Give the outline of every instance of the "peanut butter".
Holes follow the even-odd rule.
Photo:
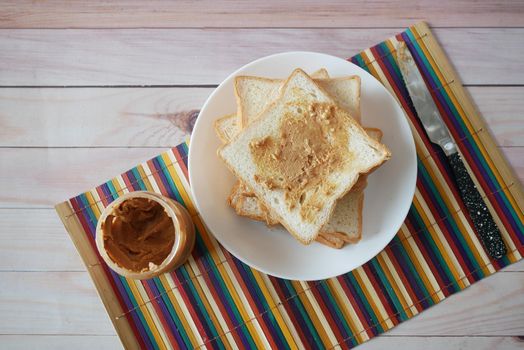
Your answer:
[[[314,221],[315,214],[322,209],[322,197],[331,194],[335,186],[325,181],[329,174],[341,168],[352,156],[347,148],[348,138],[346,115],[334,105],[323,103],[296,103],[286,105],[286,110],[279,127],[280,134],[278,138],[268,136],[263,138],[253,140],[250,144],[250,151],[258,168],[254,180],[270,189],[281,189],[285,191],[285,197],[288,208],[292,211],[298,204],[301,217],[310,222]]]
[[[160,265],[171,252],[175,239],[175,227],[172,221],[161,204],[150,199],[138,197],[127,199],[118,205],[102,224],[104,248],[111,259],[118,265],[129,270],[138,272],[148,270]]]

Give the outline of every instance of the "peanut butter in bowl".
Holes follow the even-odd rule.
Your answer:
[[[178,203],[166,197],[150,192],[139,191],[126,194],[116,200],[106,208],[99,219],[96,230],[96,243],[100,254],[109,267],[124,277],[139,279],[155,277],[180,265],[186,260],[193,247],[195,239],[194,226],[186,209]]]

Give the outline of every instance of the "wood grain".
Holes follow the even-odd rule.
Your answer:
[[[297,50],[316,51],[347,58],[401,31],[402,27],[387,29],[186,29],[168,30],[164,29],[94,30],[0,30],[0,66],[7,67],[0,76],[0,86],[139,85],[185,85],[218,84],[233,71],[254,59],[279,52]],[[453,29],[435,29],[434,32],[466,84],[524,84],[524,28],[491,28],[457,28]]]
[[[69,149],[65,148],[53,149],[40,148],[32,149],[14,148],[0,149],[0,207],[29,207],[50,208],[54,205],[97,185],[133,167],[140,162],[148,160],[165,150],[164,148],[153,148],[81,149]],[[177,144],[182,140],[174,140],[173,145]]]
[[[377,350],[390,349],[417,350],[421,349],[428,350],[458,349],[493,350],[510,350],[523,347],[522,340],[518,337],[454,337],[450,336],[440,337],[413,337],[397,336],[393,337],[386,334],[374,338],[358,347],[359,350]]]
[[[96,350],[115,349],[123,349],[120,339],[115,335],[0,335],[0,343],[7,349],[15,350],[38,349],[64,349],[87,350],[98,349]],[[501,338],[501,342],[507,342],[512,340],[505,338]]]
[[[359,350],[375,350],[392,349],[415,350],[423,349],[428,350],[457,349],[496,350],[510,350],[522,347],[522,340],[517,337],[469,337],[471,336],[459,337],[448,336],[440,337],[412,337],[402,336],[394,337],[390,336],[386,333],[363,344],[358,347]],[[16,350],[24,350],[30,348],[69,349],[73,348],[76,350],[90,350],[94,348],[99,350],[112,349],[123,349],[118,336],[56,335],[0,335],[0,343],[9,349]]]
[[[0,271],[76,271],[85,271],[86,269],[64,227],[54,209],[0,209]]]
[[[69,89],[58,88],[44,89],[34,89],[18,88],[16,89],[0,89],[0,146],[21,147],[170,147],[182,141],[189,133],[189,129],[197,114],[187,113],[201,107],[213,88],[91,88]]]
[[[437,307],[433,307],[425,311],[416,317],[416,322],[404,322],[387,333],[393,335],[411,335],[428,336],[441,334],[452,335],[504,335],[511,336],[524,334],[524,300],[522,296],[524,292],[524,274],[519,272],[496,273],[478,282],[472,287],[452,296],[440,303]]]
[[[433,26],[475,26],[496,26],[507,27],[524,25],[524,5],[519,1],[508,1],[494,0],[477,2],[444,0],[440,1],[422,0],[395,1],[335,0],[328,1],[302,0],[289,2],[276,0],[258,1],[205,0],[201,1],[168,1],[156,0],[145,3],[128,0],[112,1],[43,1],[35,2],[26,0],[22,1],[11,0],[2,2],[0,9],[1,16],[0,26],[6,28],[93,28],[102,27],[109,28],[132,27],[371,27],[379,25],[387,27],[396,26],[408,26],[420,20],[429,20]]]
[[[524,146],[524,87],[470,87],[466,89],[469,93],[489,128],[496,141],[499,146]]]
[[[510,265],[503,269],[502,272],[518,272],[516,271],[524,272],[524,262],[521,260],[520,262]]]
[[[188,117],[177,113],[200,108],[212,87],[113,89],[106,86],[175,85],[216,85],[238,67],[260,56],[288,50],[312,50],[347,57],[392,35],[422,19],[428,20],[450,59],[468,88],[497,141],[522,181],[524,177],[524,87],[503,85],[524,85],[524,2],[516,0],[450,1],[372,1],[318,0],[238,2],[230,0],[173,1],[155,0],[146,3],[129,0],[105,1],[56,1],[6,0],[0,2],[0,29],[0,53],[0,229],[0,347],[12,349],[42,348],[113,349],[122,348],[93,285],[52,205],[97,184],[183,140],[188,130]],[[393,330],[363,345],[358,349],[446,349],[450,348],[505,349],[522,348],[524,331],[524,261],[520,261],[443,302]],[[64,89],[38,88],[65,85],[104,87]],[[57,30],[40,28],[93,28]],[[8,86],[28,86],[32,88],[12,89]]]
[[[0,272],[2,285],[10,288],[0,288],[0,334],[74,334],[97,335],[110,335],[115,334],[108,317],[87,272]]]
[[[89,149],[81,148],[2,148],[0,152],[0,208],[49,208],[58,203],[95,186],[134,166],[159,154],[164,148],[93,148]],[[524,179],[524,147],[502,148],[510,164],[522,183]],[[173,140],[173,145],[177,144],[182,140]]]
[[[0,289],[0,311],[3,315],[0,319],[0,334],[58,334],[111,335],[115,333],[110,325],[109,320],[86,272],[0,272],[0,278],[9,288]],[[475,335],[511,336],[524,334],[524,300],[520,297],[524,291],[524,273],[513,272],[509,273],[499,273],[477,283],[474,287],[452,296],[447,300],[417,316],[416,321],[403,323],[386,334],[397,336],[417,335],[422,336],[454,335],[456,336]]]
[[[188,135],[188,112],[200,108],[213,89],[209,88],[84,88],[73,89],[53,88],[10,88],[0,90],[0,147],[168,147]],[[524,87],[469,87],[469,91],[487,122],[499,146],[524,146],[524,113]]]

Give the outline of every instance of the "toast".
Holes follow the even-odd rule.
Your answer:
[[[367,174],[362,174],[349,193],[348,193],[338,201],[334,211],[329,221],[322,229],[316,240],[321,243],[336,248],[340,248],[346,243],[356,243],[361,239],[362,233],[362,215],[364,196],[363,192],[367,184]],[[248,217],[252,219],[265,222],[268,226],[277,225],[279,222],[272,212],[263,206],[249,189],[238,181],[234,186],[228,201],[231,207],[236,211],[238,215]],[[366,132],[375,140],[380,141],[382,137],[382,130],[375,128],[365,128]],[[217,127],[227,127],[227,123],[216,123]],[[222,140],[225,144],[230,140]],[[221,132],[217,129],[217,135]],[[234,198],[237,200],[230,200]]]
[[[283,84],[282,80],[271,79],[251,76],[239,76],[235,78],[235,94],[237,101],[237,112],[238,124],[240,128],[244,128],[257,118],[256,117],[266,109],[270,103],[276,99]],[[330,95],[360,124],[360,77],[356,76],[348,76],[334,79],[318,78],[313,80]]]
[[[367,184],[367,174],[362,174],[349,193],[348,193],[338,201],[331,217],[327,224],[322,227],[321,233],[325,235],[335,235],[339,234],[341,239],[346,243],[356,243],[362,238],[362,218],[364,199],[364,190]],[[366,132],[375,140],[380,141],[382,137],[382,130],[374,128],[366,128]]]
[[[256,197],[241,181],[237,181],[233,187],[230,195],[228,198],[228,204],[235,210],[238,215],[250,218],[254,220],[266,222],[265,223],[269,226],[280,224],[277,219]]]
[[[328,79],[328,72],[324,69],[311,74],[314,80],[318,83],[339,102],[341,106],[354,116],[355,119],[360,122],[360,79],[357,77],[348,77],[332,79]],[[237,98],[238,106],[249,106],[255,103],[255,107],[251,113],[255,114],[259,114],[259,109],[265,108],[266,104],[258,104],[258,94],[262,92],[275,91],[281,88],[283,81],[273,79],[254,77],[243,77],[242,88],[237,91]],[[241,199],[229,203],[239,215],[248,217],[255,220],[264,221],[269,225],[274,225],[278,223],[277,219],[266,209],[259,203],[257,198],[247,194],[242,195],[242,188],[247,188],[244,186],[234,186],[231,195]],[[215,123],[216,132],[223,143],[228,143],[234,133],[231,129],[239,126],[235,115],[229,115],[219,119]],[[341,227],[340,232],[324,233],[326,239],[324,243],[336,248],[342,247],[345,242],[351,241],[351,238],[346,237]],[[361,215],[358,215],[349,219],[353,221],[358,221]],[[339,236],[333,240],[333,235]],[[364,182],[359,180],[356,184]],[[342,235],[344,240],[339,239]],[[252,120],[248,115],[248,120]],[[319,236],[318,241],[322,241]],[[249,88],[253,85],[253,89]],[[350,235],[354,235],[353,231]]]
[[[237,134],[239,130],[239,126],[238,126],[236,114],[230,114],[216,120],[214,123],[214,128],[217,135],[222,143],[227,143]]]
[[[252,190],[264,206],[271,209],[280,223],[302,243],[308,244],[317,237],[322,227],[328,222],[337,200],[346,194],[356,182],[360,173],[365,173],[381,164],[390,157],[390,152],[385,146],[369,137],[366,133],[348,113],[338,106],[326,91],[320,87],[302,69],[296,69],[282,87],[279,98],[267,107],[255,121],[250,124],[229,143],[219,149],[218,154],[234,174]]]
[[[269,95],[273,95],[273,91],[278,91],[282,85],[282,80],[264,78],[247,76],[239,77],[239,83],[235,90],[236,97],[240,112],[236,113],[243,113],[246,119],[243,126],[247,126],[259,114],[264,110],[271,101],[259,101],[257,94],[271,91]],[[360,109],[360,79],[357,75],[339,78],[318,78],[314,80],[322,87],[359,123],[361,122]],[[241,128],[239,121],[239,115],[230,114],[215,120],[215,130],[218,136],[223,143],[228,143]],[[325,69],[321,69],[313,74],[319,76],[324,76]],[[254,86],[252,89],[247,86]]]
[[[237,99],[237,112],[238,124],[241,128],[241,129],[248,125],[247,115],[257,115],[265,109],[271,101],[275,100],[279,95],[283,80],[278,79],[262,78],[251,76],[235,77],[235,95]],[[310,75],[315,79],[325,79],[329,78],[329,74],[325,68],[321,68]],[[250,97],[260,96],[263,98],[252,98],[246,101],[242,95],[246,94]],[[241,87],[237,88],[237,84],[240,84]],[[241,101],[245,101],[249,103],[241,103]]]

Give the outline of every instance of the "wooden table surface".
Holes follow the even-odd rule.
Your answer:
[[[122,347],[92,283],[54,209],[53,205],[89,188],[182,141],[188,134],[192,110],[197,110],[218,83],[233,70],[254,59],[272,53],[291,50],[312,50],[347,58],[421,20],[427,20],[487,122],[498,144],[522,181],[524,177],[524,1],[364,1],[212,1],[20,1],[0,1],[0,349],[50,348],[109,349]],[[524,347],[524,262],[519,262],[484,280],[365,344],[360,349],[400,348],[405,349],[511,349]]]

